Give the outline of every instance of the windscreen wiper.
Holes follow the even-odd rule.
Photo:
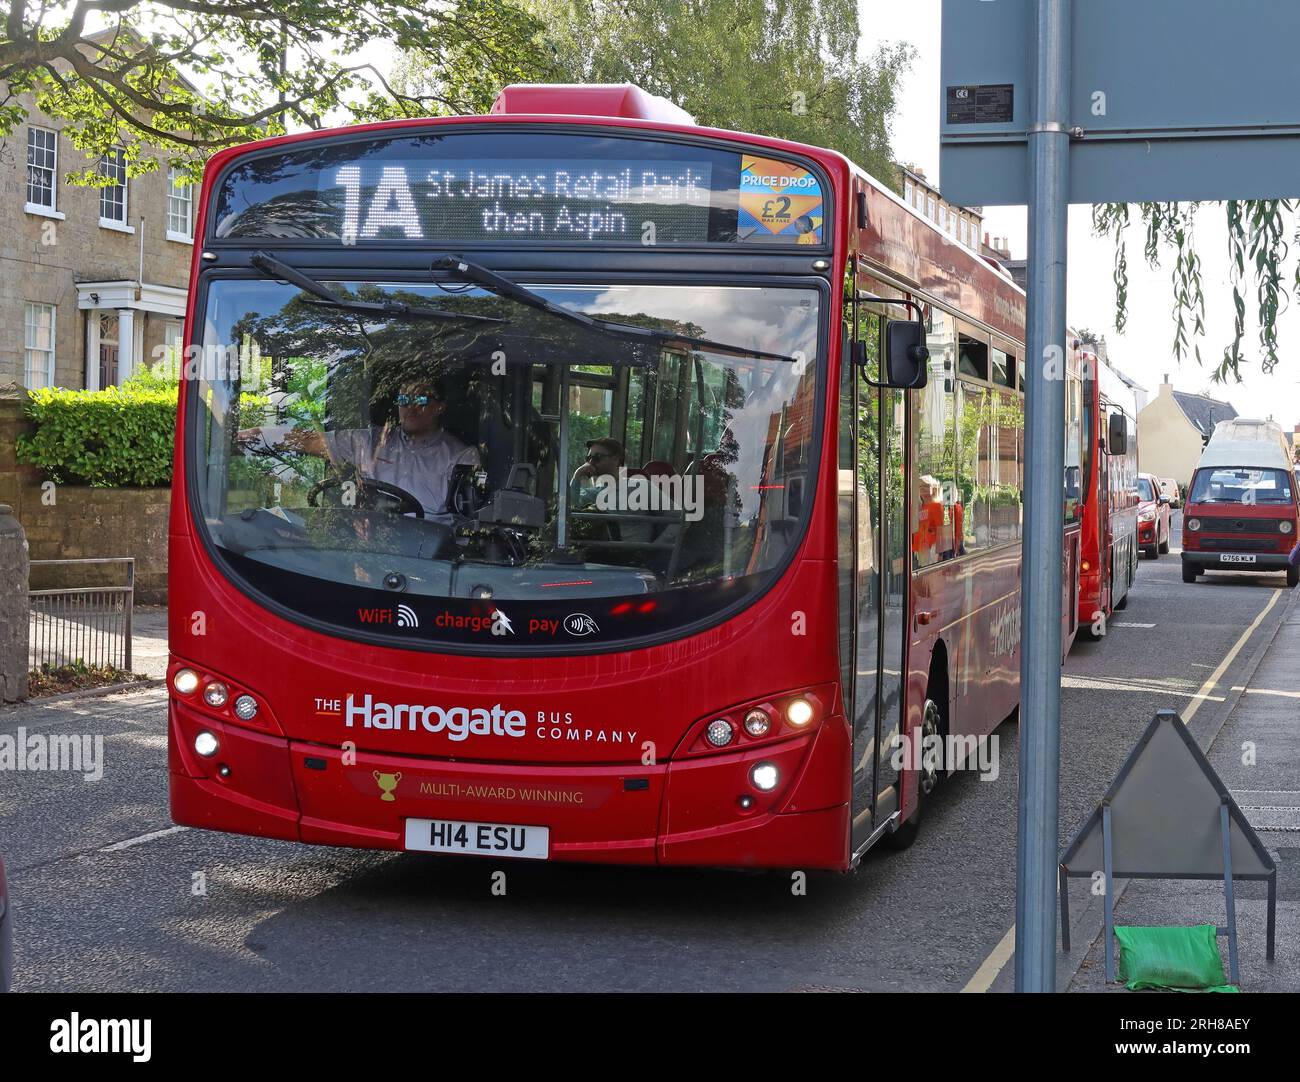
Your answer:
[[[501,324],[508,321],[498,318],[450,311],[393,301],[383,302],[367,302],[339,297],[322,284],[304,273],[262,251],[251,254],[249,261],[256,268],[271,276],[297,286],[317,299],[308,303],[366,315],[403,318],[420,318],[448,321]]]
[[[542,311],[564,320],[602,332],[659,344],[681,343],[709,351],[730,353],[759,359],[798,363],[800,359],[792,356],[686,335],[672,331],[598,319],[565,307],[482,266],[454,255],[435,258],[431,270],[449,273],[480,286],[490,292]]]

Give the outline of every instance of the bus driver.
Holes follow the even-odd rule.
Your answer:
[[[239,430],[238,439],[240,446],[263,440],[272,446],[281,446],[303,453],[327,457],[334,463],[349,462],[355,465],[363,477],[397,486],[419,500],[428,519],[449,523],[451,517],[447,502],[449,480],[453,467],[460,464],[480,465],[479,452],[442,428],[442,416],[446,409],[445,389],[439,379],[413,379],[402,384],[396,399],[398,425],[331,431],[309,430],[277,431],[270,427]]]

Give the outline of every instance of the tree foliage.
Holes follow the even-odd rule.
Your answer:
[[[1236,200],[1225,203],[1234,321],[1233,334],[1212,374],[1215,381],[1241,380],[1241,365],[1251,363],[1242,348],[1246,336],[1247,290],[1254,286],[1260,369],[1269,374],[1279,362],[1277,321],[1289,302],[1291,289],[1300,293],[1300,263],[1296,266],[1288,286],[1284,269],[1289,252],[1288,236],[1300,246],[1300,220],[1288,230],[1288,220],[1300,205],[1300,200]],[[1193,243],[1194,225],[1201,203],[1138,203],[1097,205],[1092,212],[1095,234],[1114,238],[1115,246],[1116,329],[1122,333],[1127,322],[1129,285],[1126,234],[1135,206],[1144,237],[1143,255],[1150,268],[1159,269],[1163,259],[1173,256],[1172,281],[1173,354],[1180,362],[1190,351],[1199,366],[1202,362],[1200,342],[1205,332],[1205,296],[1202,281],[1202,263]]]
[[[192,176],[212,150],[298,127],[319,127],[324,123],[471,111],[490,101],[482,87],[500,85],[546,69],[546,57],[537,47],[538,25],[526,12],[502,0],[77,0],[56,7],[39,0],[0,0],[0,137],[8,136],[27,115],[23,95],[31,95],[42,112],[66,122],[65,133],[94,161],[113,145],[125,145],[132,174],[156,168],[161,160],[188,167]],[[399,91],[379,67],[362,59],[384,42],[434,69],[446,69],[456,76],[436,89]]]
[[[897,82],[913,58],[910,45],[884,45],[869,59],[858,58],[859,26],[857,0],[519,0],[525,12],[539,24],[538,72],[527,81],[630,83],[669,99],[693,114],[701,124],[796,140],[839,150],[891,186],[898,185],[891,159],[889,123],[894,113]],[[473,96],[487,91],[482,74],[459,63],[442,69],[415,55],[403,65],[401,85],[446,97]]]

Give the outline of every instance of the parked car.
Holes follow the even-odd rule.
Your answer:
[[[1154,559],[1169,551],[1170,526],[1171,520],[1170,499],[1159,490],[1158,479],[1150,474],[1139,474],[1137,480],[1137,490],[1139,498],[1138,515],[1138,544],[1149,558]]]
[[[13,967],[12,914],[8,896],[3,858],[0,858],[0,992],[7,992],[11,989]]]
[[[1176,481],[1171,478],[1157,478],[1159,492],[1169,498],[1170,508],[1178,509],[1181,505],[1181,499],[1179,487]]]
[[[1237,419],[1218,423],[1200,458],[1184,508],[1182,570],[1184,582],[1193,583],[1200,574],[1210,569],[1274,573],[1285,572],[1288,586],[1300,585],[1300,567],[1292,566],[1289,559],[1300,524],[1300,489],[1289,443],[1275,422]]]

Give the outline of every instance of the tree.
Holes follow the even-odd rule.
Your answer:
[[[539,73],[528,81],[634,83],[683,107],[702,124],[806,142],[839,150],[893,188],[899,184],[890,154],[889,123],[894,113],[897,82],[913,58],[910,45],[882,46],[869,60],[858,59],[859,22],[856,0],[519,0],[527,14],[540,23]],[[463,64],[439,67],[416,55],[402,66],[402,86],[454,97],[466,88],[482,93],[483,74]]]
[[[356,120],[470,111],[486,104],[469,79],[456,80],[458,93],[402,92],[373,64],[348,60],[375,41],[385,41],[434,68],[451,60],[498,84],[546,67],[536,42],[538,23],[517,7],[500,0],[74,0],[68,5],[7,0],[8,14],[0,24],[0,139],[10,134],[25,117],[24,95],[32,95],[41,111],[67,122],[64,131],[94,162],[113,145],[124,146],[133,175],[158,167],[160,160],[196,171],[214,149],[298,127],[319,127],[327,115]],[[92,170],[75,178],[94,183]]]
[[[1283,270],[1288,254],[1287,219],[1300,204],[1290,200],[1233,200],[1224,204],[1227,219],[1232,297],[1235,312],[1234,335],[1212,375],[1215,383],[1241,379],[1241,365],[1249,362],[1241,350],[1245,339],[1247,260],[1252,266],[1262,372],[1270,373],[1279,361],[1276,320],[1290,300]],[[1144,256],[1150,267],[1159,269],[1162,257],[1173,255],[1172,278],[1174,329],[1173,353],[1180,362],[1190,348],[1198,365],[1202,364],[1200,340],[1204,336],[1205,298],[1201,277],[1202,265],[1193,242],[1193,229],[1201,203],[1136,203],[1144,234]],[[1115,238],[1116,330],[1123,332],[1127,319],[1128,274],[1126,232],[1132,218],[1130,204],[1107,204],[1094,207],[1093,222],[1095,234]],[[1292,274],[1292,288],[1300,294],[1300,264]],[[1300,246],[1300,223],[1293,226],[1292,241]]]

